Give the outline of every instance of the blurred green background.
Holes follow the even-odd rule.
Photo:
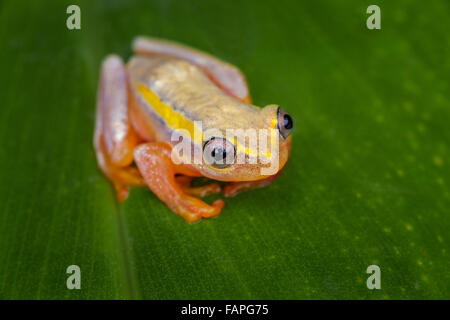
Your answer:
[[[114,299],[131,298],[162,299],[424,299],[450,297],[450,185],[449,139],[450,26],[448,1],[149,1],[0,1],[0,299]],[[218,218],[190,225],[171,212],[147,189],[133,189],[127,202],[117,205],[112,188],[97,168],[92,143],[96,91],[100,62],[108,53],[117,53],[127,60],[131,54],[130,43],[134,36],[142,34],[175,40],[203,50],[238,66],[246,74],[255,105],[279,104],[296,118],[291,159],[285,171],[273,185],[226,200],[226,208]],[[81,9],[81,30],[66,29],[66,6],[77,3]],[[381,266],[381,290],[367,290],[365,269],[372,264]],[[381,30],[366,29],[366,8],[372,3],[381,7]],[[81,266],[81,290],[66,289],[66,267],[73,264]]]

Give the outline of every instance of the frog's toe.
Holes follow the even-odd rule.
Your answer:
[[[193,179],[192,177],[182,176],[178,176],[177,178],[176,176],[176,181],[182,189],[184,193],[185,193],[192,196],[200,198],[213,194],[217,194],[221,192],[221,186],[217,183],[212,183],[198,187],[191,187],[191,182]]]
[[[200,197],[200,198],[209,195],[213,194],[217,194],[221,192],[221,188],[219,184],[217,183],[213,183],[199,187],[185,189],[185,192],[193,196]]]
[[[199,220],[203,218],[211,218],[216,216],[220,214],[222,209],[225,204],[223,200],[219,199],[215,201],[210,205],[207,204],[199,199],[186,195],[177,205],[174,211],[175,211],[188,222],[194,222]]]

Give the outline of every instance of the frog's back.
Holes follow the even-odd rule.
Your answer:
[[[155,121],[166,126],[169,131],[179,128],[183,129],[187,122],[202,121],[203,130],[211,128],[222,130],[234,128],[249,128],[249,122],[259,115],[259,108],[242,102],[230,96],[214,84],[200,68],[190,62],[180,59],[162,56],[150,57],[135,56],[129,61],[128,65],[130,84],[133,94],[144,114],[157,119]]]

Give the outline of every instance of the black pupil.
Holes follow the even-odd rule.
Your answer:
[[[286,113],[283,117],[283,124],[284,128],[288,130],[292,129],[293,125],[293,122],[291,117],[287,114]]]
[[[225,159],[226,155],[226,150],[221,147],[217,147],[212,150],[212,155],[214,159],[219,160]],[[220,155],[222,155],[221,159],[220,156]],[[217,154],[217,159],[216,157]]]

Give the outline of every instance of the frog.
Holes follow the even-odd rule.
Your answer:
[[[243,191],[266,186],[272,182],[280,175],[290,156],[293,118],[282,108],[274,103],[263,108],[253,105],[246,78],[239,68],[207,53],[176,42],[152,37],[137,36],[132,43],[133,54],[126,64],[117,54],[108,54],[101,64],[95,117],[94,146],[98,166],[114,187],[119,203],[127,199],[131,187],[147,187],[171,210],[190,223],[206,218],[218,217],[226,203],[220,198],[209,204],[201,199],[210,194],[222,194],[225,198],[234,196]],[[230,128],[240,128],[260,130],[270,129],[273,134],[269,138],[271,144],[276,143],[277,167],[268,173],[263,170],[272,164],[258,159],[262,152],[219,135],[205,135],[206,131],[213,129],[222,133]],[[181,139],[174,139],[174,133],[181,133],[182,139],[195,151],[200,151],[202,160],[207,153],[213,161],[192,161],[192,157],[173,153]],[[193,181],[200,176],[213,180],[204,185],[193,187]],[[258,143],[266,142],[267,137],[258,137]],[[185,133],[198,133],[196,138]],[[270,152],[265,152],[264,156],[271,158]],[[241,154],[240,162],[234,160]]]

